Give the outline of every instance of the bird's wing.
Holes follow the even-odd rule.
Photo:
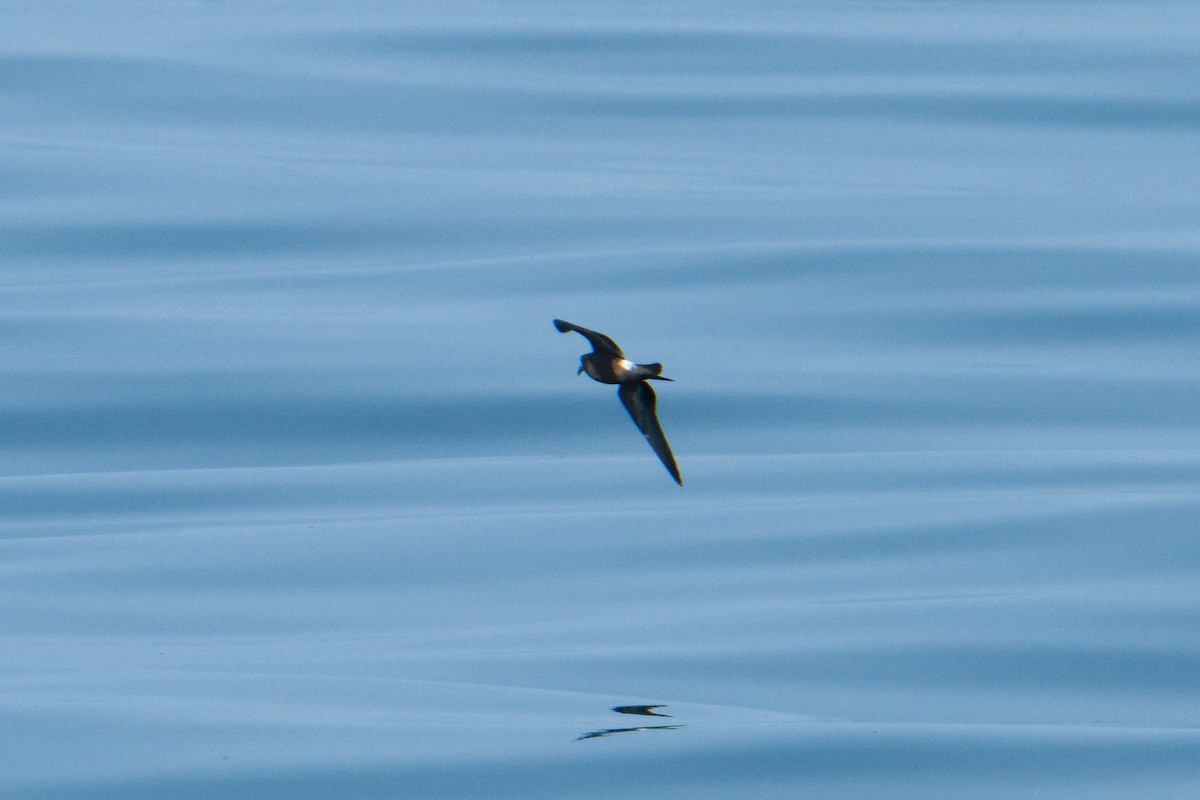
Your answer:
[[[624,358],[624,354],[621,348],[609,337],[601,333],[587,329],[559,319],[554,319],[553,324],[558,331],[564,333],[572,331],[580,333],[591,343],[595,352],[602,356],[614,359]]]
[[[656,394],[647,381],[636,381],[621,384],[618,392],[620,400],[667,470],[678,484],[682,485],[681,476],[663,431],[656,415]]]
[[[672,717],[669,715],[657,712],[656,709],[664,708],[664,705],[634,705],[630,706],[621,706],[613,707],[612,710],[618,713],[634,715],[644,715],[662,717]]]

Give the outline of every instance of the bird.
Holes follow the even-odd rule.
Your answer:
[[[607,335],[558,319],[553,319],[554,327],[561,333],[576,332],[584,336],[593,347],[593,352],[582,355],[577,374],[587,373],[590,378],[602,383],[619,385],[618,397],[634,422],[675,482],[681,486],[683,482],[671,450],[656,414],[657,397],[648,380],[673,381],[661,375],[662,367],[660,363],[636,364],[628,360],[619,346]]]

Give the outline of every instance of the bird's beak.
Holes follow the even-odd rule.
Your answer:
[[[585,368],[581,365],[577,370],[577,375],[581,375]]]

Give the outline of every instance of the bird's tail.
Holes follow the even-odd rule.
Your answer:
[[[638,367],[648,370],[652,370],[652,374],[646,375],[644,379],[648,379],[673,382],[673,379],[661,376],[661,372],[663,367],[662,363],[652,363],[650,364],[639,364]]]

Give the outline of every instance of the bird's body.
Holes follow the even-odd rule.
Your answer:
[[[650,379],[671,380],[657,375],[661,368],[661,364],[636,364],[621,356],[610,358],[592,353],[581,357],[581,369],[596,381],[609,384],[619,384]]]
[[[554,325],[561,333],[572,332],[580,333],[592,344],[593,352],[585,354],[580,359],[579,373],[585,373],[598,382],[619,385],[618,395],[623,405],[675,481],[682,486],[681,476],[656,414],[656,395],[648,380],[671,381],[661,375],[662,364],[637,364],[627,359],[619,346],[605,335],[556,318]]]

